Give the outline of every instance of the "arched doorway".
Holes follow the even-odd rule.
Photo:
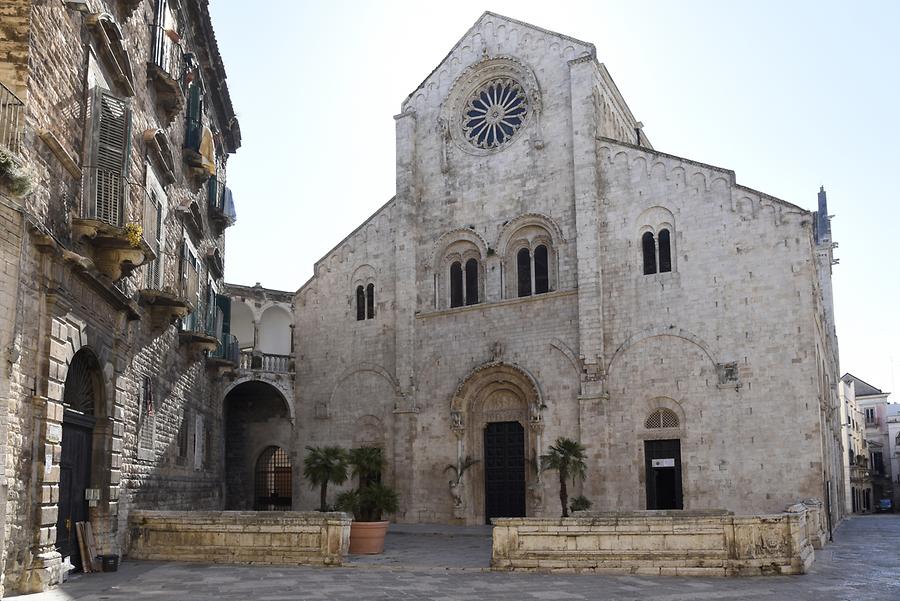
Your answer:
[[[103,397],[102,374],[98,360],[90,350],[83,348],[74,355],[68,367],[63,394],[64,410],[61,447],[58,515],[56,544],[63,557],[70,556],[72,564],[81,569],[81,558],[76,531],[76,523],[89,521],[88,503],[85,499],[85,491],[91,486],[94,445],[94,434],[97,418],[97,409]]]
[[[470,523],[489,523],[493,517],[519,517],[540,514],[543,508],[543,491],[539,466],[542,445],[544,405],[536,381],[520,367],[500,362],[494,362],[478,367],[458,388],[451,402],[451,426],[457,438],[457,464],[462,465],[467,458],[477,460],[450,492],[455,499],[454,516]]]
[[[252,510],[258,508],[260,496],[257,477],[260,472],[260,464],[267,470],[268,462],[274,461],[272,474],[284,472],[283,464],[286,458],[289,467],[293,435],[292,417],[289,404],[280,390],[272,384],[258,380],[250,380],[238,384],[227,393],[224,401],[225,421],[225,508],[229,510]],[[287,498],[289,503],[292,496],[289,491],[287,495],[275,495],[281,499]],[[282,454],[276,454],[273,449],[280,449]],[[284,492],[278,487],[278,493]]]
[[[255,504],[254,509],[260,511],[272,511],[276,510],[289,511],[292,506],[292,469],[289,454],[279,446],[269,446],[259,456],[256,463],[255,474]]]

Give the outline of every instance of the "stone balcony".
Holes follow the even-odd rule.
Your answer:
[[[239,369],[245,371],[291,374],[294,374],[294,360],[293,355],[286,355],[265,353],[255,350],[242,350],[240,354]]]

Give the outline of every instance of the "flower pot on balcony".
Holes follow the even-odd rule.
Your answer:
[[[388,529],[389,521],[365,522],[352,521],[351,525],[349,553],[354,554],[378,554],[384,552],[384,543],[386,534]]]

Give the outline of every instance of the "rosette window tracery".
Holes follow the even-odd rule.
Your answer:
[[[466,139],[477,148],[488,150],[497,148],[509,142],[524,123],[529,109],[527,96],[520,83],[508,78],[491,79],[477,88],[471,95],[466,105],[463,116],[463,129]]]

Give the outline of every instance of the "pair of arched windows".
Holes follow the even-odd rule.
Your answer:
[[[478,277],[479,265],[477,259],[471,258],[466,261],[464,267],[462,261],[454,261],[450,267],[450,304],[451,308],[466,305],[473,305],[479,303],[479,286]]]
[[[517,270],[517,288],[519,297],[529,296],[533,294],[541,294],[549,291],[549,255],[547,247],[542,244],[535,247],[533,254],[529,248],[523,248],[518,251],[516,256]]]
[[[365,286],[361,285],[357,286],[356,291],[356,317],[357,321],[362,321],[368,319],[373,319],[375,316],[374,293],[374,284],[370,283]]]
[[[672,272],[671,236],[669,229],[661,229],[655,237],[653,232],[648,231],[643,234],[641,240],[643,260],[643,271],[644,275],[659,273]]]

